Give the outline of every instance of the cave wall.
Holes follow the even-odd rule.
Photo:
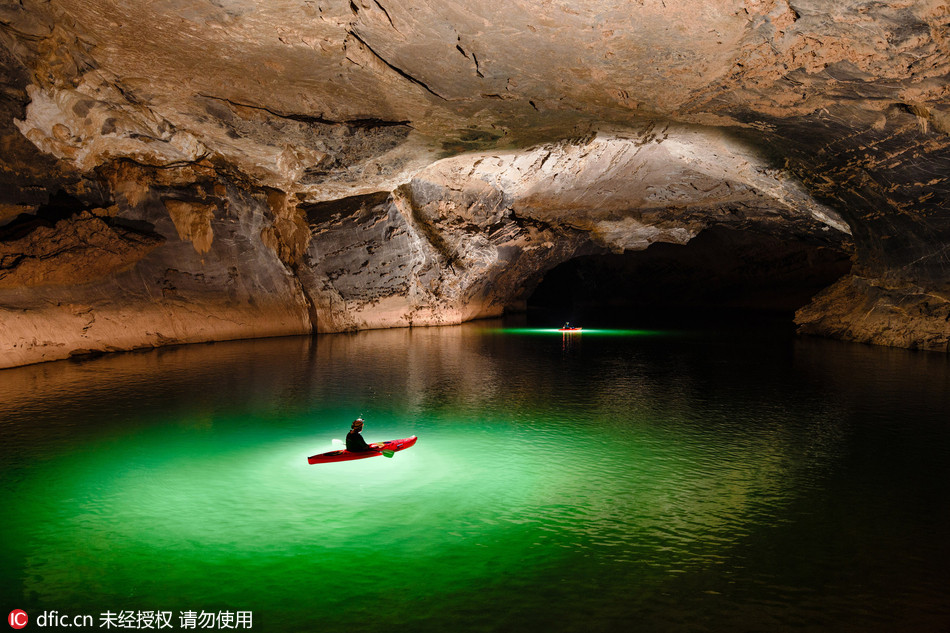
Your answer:
[[[261,234],[276,216],[264,196],[218,180],[212,170],[187,169],[172,178],[129,164],[119,164],[107,176],[117,191],[116,203],[107,208],[76,209],[75,214],[59,219],[54,226],[18,227],[16,223],[0,229],[10,233],[30,232],[18,240],[0,238],[0,338],[3,342],[2,364],[8,366],[62,358],[82,353],[121,350],[180,343],[307,332],[308,314],[297,284]],[[180,179],[193,181],[183,186]]]
[[[547,270],[578,256],[643,249],[656,242],[686,243],[711,225],[767,231],[782,239],[810,238],[847,250],[848,236],[833,210],[809,201],[794,182],[785,181],[719,137],[683,128],[646,126],[636,134],[598,136],[521,151],[472,154],[436,162],[396,190],[315,203],[224,174],[211,162],[159,168],[123,160],[100,166],[95,173],[100,190],[110,192],[109,207],[84,207],[77,198],[44,225],[28,221],[28,214],[2,228],[0,240],[0,310],[5,361],[9,366],[94,352],[223,339],[420,325],[453,324],[521,308]],[[625,177],[632,171],[651,172],[632,182]],[[716,158],[704,164],[697,156],[704,152]],[[109,234],[105,245],[90,235]]]

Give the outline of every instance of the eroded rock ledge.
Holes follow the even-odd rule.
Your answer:
[[[801,333],[833,337],[849,341],[944,352],[950,351],[950,292],[937,293],[909,283],[886,285],[877,279],[848,275],[815,297],[809,305],[799,310],[795,319]]]
[[[113,272],[131,267],[165,240],[159,236],[108,222],[108,210],[96,210],[105,213],[106,220],[85,210],[71,218],[62,219],[53,226],[31,223],[9,226],[0,234],[0,289],[29,288],[83,284],[97,281]]]

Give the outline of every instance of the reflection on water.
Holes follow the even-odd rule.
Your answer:
[[[616,336],[505,329],[495,322],[461,326],[213,344],[0,371],[0,432],[4,438],[2,591],[7,609],[93,613],[122,609],[253,610],[256,630],[631,630],[816,630],[946,630],[950,617],[945,591],[950,576],[948,493],[950,489],[950,365],[946,356],[785,337],[632,331]],[[419,435],[418,445],[389,459],[309,466],[305,456],[332,448],[358,414],[364,416],[368,441]]]

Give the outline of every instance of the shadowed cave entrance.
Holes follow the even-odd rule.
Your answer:
[[[791,327],[794,312],[809,301],[811,297],[850,271],[851,257],[847,244],[835,241],[792,239],[751,231],[715,227],[704,230],[687,244],[656,243],[642,251],[582,256],[567,261],[547,272],[527,302],[529,320],[539,326],[554,326],[568,322],[580,326],[656,327],[673,324],[690,327],[728,324],[741,325],[757,322],[784,323]]]

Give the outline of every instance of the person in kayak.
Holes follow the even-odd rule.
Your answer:
[[[363,427],[363,418],[359,418],[352,423],[351,428],[346,437],[346,450],[353,452],[361,452],[379,450],[377,447],[367,444],[361,434]]]

